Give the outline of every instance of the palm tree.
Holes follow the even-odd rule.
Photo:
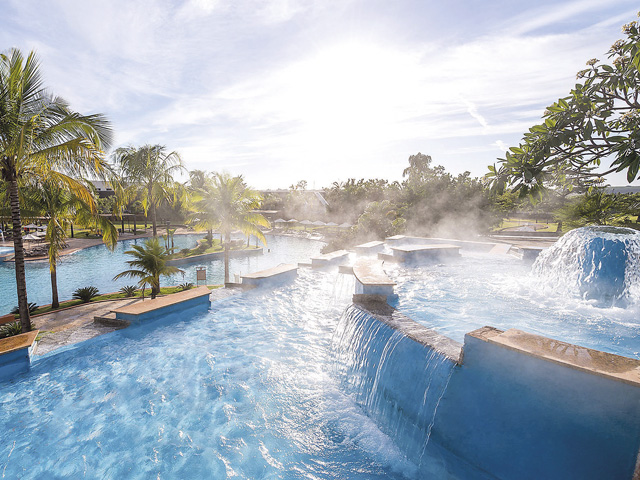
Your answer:
[[[160,291],[160,275],[168,276],[179,272],[184,274],[184,272],[176,267],[166,265],[168,254],[167,250],[162,247],[157,237],[152,237],[145,242],[144,246],[136,245],[132,246],[133,250],[126,251],[125,253],[133,256],[136,260],[127,261],[128,265],[133,268],[120,273],[113,278],[113,281],[123,277],[139,278],[138,286],[142,287],[149,285],[151,288],[151,298],[154,299]]]
[[[57,264],[61,251],[66,248],[67,228],[74,222],[85,225],[94,224],[102,230],[104,243],[112,251],[115,247],[118,236],[117,229],[109,220],[102,216],[95,210],[95,206],[87,203],[73,192],[66,189],[57,184],[45,180],[23,190],[23,215],[29,217],[44,217],[48,218],[46,239],[49,243],[48,252],[50,270],[52,294],[52,308],[59,308],[59,303],[57,285]]]
[[[27,297],[20,206],[20,191],[23,178],[44,178],[64,186],[86,202],[91,203],[90,195],[75,178],[101,178],[108,170],[108,165],[104,160],[103,150],[109,147],[111,139],[111,128],[105,117],[99,114],[84,116],[72,111],[63,99],[53,96],[44,89],[35,52],[31,52],[26,59],[19,50],[14,49],[0,55],[0,173],[9,193],[15,256],[15,267],[19,312],[22,332],[30,331],[31,327]]]
[[[120,171],[124,181],[128,188],[131,195],[138,194],[142,196],[142,205],[146,217],[151,210],[153,237],[157,236],[157,224],[156,211],[158,206],[163,200],[171,198],[175,194],[173,174],[185,170],[182,160],[177,152],[166,153],[166,147],[159,145],[147,145],[140,147],[133,146],[118,148],[114,153],[114,160]]]
[[[200,219],[195,224],[196,228],[205,228],[209,229],[219,227],[224,237],[224,282],[229,283],[229,250],[232,230],[240,230],[246,235],[254,235],[266,246],[266,240],[258,226],[270,227],[267,219],[260,214],[252,211],[260,207],[262,199],[261,194],[247,187],[241,175],[233,177],[227,173],[216,173],[207,178],[205,186],[202,190],[201,199],[195,202],[196,214]]]

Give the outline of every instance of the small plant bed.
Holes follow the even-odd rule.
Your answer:
[[[30,315],[38,315],[60,310],[87,303],[77,299],[60,302],[58,309],[52,309],[50,305],[39,307],[32,311]],[[128,295],[122,292],[113,293],[98,295],[92,298],[89,303],[108,300],[113,300],[131,298],[138,298],[142,297],[142,290],[138,289],[132,295]],[[161,287],[160,294],[161,296],[186,291],[185,284],[179,286],[165,287]],[[211,290],[223,287],[221,285],[206,285]],[[147,288],[145,292],[145,298],[150,298],[150,289]],[[15,314],[15,318],[19,318],[19,314]]]

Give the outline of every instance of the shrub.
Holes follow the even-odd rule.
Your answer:
[[[72,298],[82,300],[83,303],[87,303],[94,297],[98,295],[98,288],[91,286],[82,287],[75,290],[72,295]]]
[[[13,336],[21,333],[21,323],[17,322],[11,322],[0,326],[0,338],[4,338]]]
[[[34,313],[38,307],[39,306],[35,303],[32,302],[28,304],[28,309],[30,314]],[[19,314],[19,308],[20,307],[16,306],[11,310],[11,314]]]
[[[187,248],[184,248],[180,250],[180,252],[181,254],[186,256],[187,255],[190,253],[191,249]]]
[[[194,288],[194,284],[190,282],[186,282],[179,285],[177,286],[183,291],[185,291]]]
[[[134,296],[137,289],[138,288],[134,285],[126,285],[128,286],[123,286],[120,290],[120,292],[124,294],[127,297],[132,297]]]

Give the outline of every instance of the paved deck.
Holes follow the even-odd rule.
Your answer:
[[[103,302],[83,304],[67,309],[38,316],[32,318],[32,325],[34,329],[40,330],[41,336],[35,354],[42,355],[61,347],[77,343],[116,330],[122,327],[98,325],[93,322],[95,316],[104,316],[108,314],[114,309],[138,302],[140,299],[130,299],[115,300]]]

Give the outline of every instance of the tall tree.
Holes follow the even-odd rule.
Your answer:
[[[0,55],[0,172],[9,192],[15,255],[15,267],[18,301],[22,331],[29,331],[31,327],[27,297],[20,206],[20,191],[23,178],[44,178],[63,185],[86,201],[92,201],[81,183],[74,178],[100,178],[109,170],[104,158],[104,149],[108,148],[111,140],[111,128],[104,116],[97,114],[85,116],[73,111],[63,99],[51,95],[44,88],[36,56],[33,51],[25,58],[19,50],[14,49]]]
[[[216,173],[207,180],[202,197],[196,204],[196,209],[204,214],[202,220],[201,228],[211,228],[215,226],[220,228],[224,239],[224,261],[225,283],[229,283],[229,251],[232,231],[240,230],[246,235],[254,235],[266,246],[266,240],[259,227],[269,227],[270,225],[266,217],[252,211],[261,207],[262,197],[258,192],[249,188],[245,183],[242,176],[233,177],[227,173]]]
[[[47,226],[46,239],[49,243],[48,256],[50,271],[52,295],[52,308],[59,308],[59,302],[57,284],[57,264],[62,250],[66,248],[67,230],[73,222],[85,225],[94,224],[102,230],[104,243],[112,251],[115,247],[118,236],[116,227],[106,218],[100,215],[95,206],[87,202],[73,192],[56,183],[44,180],[23,189],[23,210],[25,216],[38,217],[45,217]]]
[[[177,273],[184,273],[183,271],[174,266],[170,266],[166,264],[168,257],[168,251],[160,245],[158,237],[152,237],[145,242],[143,246],[137,245],[133,245],[131,250],[124,252],[133,256],[135,260],[127,261],[128,265],[133,268],[115,275],[114,280],[124,277],[139,278],[139,286],[143,287],[147,285],[151,286],[151,298],[154,299],[160,292],[160,276],[168,276]]]
[[[114,160],[130,193],[142,195],[142,206],[146,215],[151,212],[153,236],[157,236],[157,207],[162,201],[175,196],[175,182],[173,176],[185,169],[180,156],[176,151],[166,153],[166,147],[159,145],[146,145],[141,147],[130,146],[118,148],[114,153]]]
[[[518,147],[511,147],[504,158],[498,161],[499,166],[490,166],[488,176],[496,188],[513,187],[520,192],[539,195],[548,184],[562,185],[593,180],[613,172],[626,172],[628,183],[637,178],[640,167],[640,48],[640,31],[638,23],[634,21],[622,27],[627,38],[615,42],[607,54],[610,65],[593,58],[587,62],[588,68],[577,73],[578,82],[567,97],[562,98],[548,107],[544,114],[542,123],[531,127]],[[602,161],[610,161],[609,166],[600,171],[596,170]]]

